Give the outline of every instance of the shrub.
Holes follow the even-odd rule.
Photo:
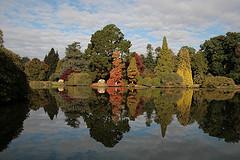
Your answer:
[[[153,85],[151,86],[160,87],[161,83],[160,85],[160,78],[156,77],[154,78],[152,78],[151,84]]]
[[[235,87],[235,83],[233,79],[232,78],[228,78],[223,76],[208,76],[210,77],[206,77],[201,87],[208,88],[233,88]]]
[[[141,85],[147,86],[150,87],[150,86],[161,87],[181,86],[182,84],[182,78],[178,75],[175,73],[163,73],[157,77],[151,78],[152,77],[148,77],[142,78],[143,77],[138,78],[138,84]]]
[[[178,86],[182,85],[182,81],[183,81],[181,77],[177,74],[173,72],[174,73],[164,73],[159,76],[160,80],[160,84],[164,86]]]
[[[153,86],[152,81],[153,81],[151,77],[146,77],[144,78],[140,76],[139,75],[137,79],[138,81],[138,85],[150,86],[148,87]]]
[[[79,73],[73,73],[68,76],[68,80],[66,81],[66,85],[90,85],[92,82],[92,77],[89,73],[83,72]]]

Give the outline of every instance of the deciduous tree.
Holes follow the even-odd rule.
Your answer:
[[[20,62],[20,57],[12,52],[11,52],[5,48],[0,48],[0,65],[1,63],[0,72],[0,98],[0,103],[3,102],[7,102],[15,100],[22,100],[27,97],[28,89],[28,82],[25,74],[22,69],[17,62]],[[16,59],[11,59],[14,57]]]
[[[33,59],[25,64],[25,72],[28,77],[29,80],[37,80],[41,81],[42,80],[46,80],[47,74],[49,70],[49,66],[43,62],[36,58]]]
[[[201,46],[201,51],[203,51],[207,60],[208,60],[208,66],[209,64],[208,70],[212,75],[217,76],[227,76],[234,79],[236,83],[240,84],[240,59],[236,51],[237,51],[239,46],[240,40],[240,33],[234,32],[229,32],[225,35],[221,35],[216,37],[210,38],[211,39],[205,41]]]

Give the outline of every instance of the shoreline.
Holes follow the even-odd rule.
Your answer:
[[[240,85],[236,85],[235,87],[222,87],[212,88],[200,87],[200,85],[196,84],[195,84],[192,86],[157,86],[159,87],[153,86],[144,86],[140,85],[130,86],[131,85],[123,86],[108,86],[105,84],[99,84],[95,83],[88,85],[67,85],[63,82],[47,81],[29,81],[29,84],[30,88],[35,89],[50,89],[59,88],[63,88],[68,86],[85,87],[98,88],[118,88],[143,89],[158,89],[156,88],[163,89],[171,89],[169,88],[176,89],[197,89],[214,90],[218,89],[225,90],[236,90],[234,91],[240,90]]]

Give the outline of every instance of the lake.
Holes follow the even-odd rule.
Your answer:
[[[122,88],[114,88],[93,90],[87,87],[67,87],[69,88],[54,90],[33,90],[31,94],[28,102],[0,106],[0,159],[6,160],[10,159],[70,159],[93,160],[100,159],[105,160],[112,159],[117,160],[130,159],[137,160],[160,159],[181,159],[186,160],[191,159],[200,160],[204,159],[219,160],[240,160],[240,94],[235,91],[213,90],[193,90],[171,89],[155,89],[129,90]]]

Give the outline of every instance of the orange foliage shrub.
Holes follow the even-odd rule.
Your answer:
[[[120,57],[120,51],[115,51],[112,56],[114,58],[113,63],[113,67],[114,67],[110,72],[110,77],[107,82],[107,85],[110,86],[123,86],[125,85],[122,78],[123,78],[123,72],[122,70],[124,66],[123,67],[122,61]]]

